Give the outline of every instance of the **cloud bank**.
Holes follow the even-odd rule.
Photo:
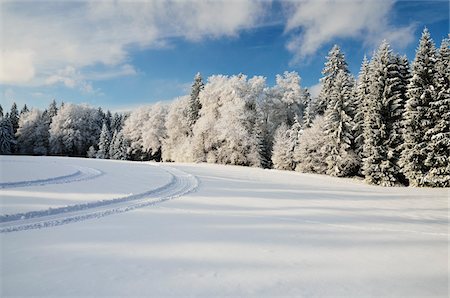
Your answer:
[[[266,2],[249,0],[229,1],[225,0],[167,1],[157,0],[152,1],[36,1],[0,2],[1,20],[1,44],[0,83],[6,84],[41,85],[61,83],[71,88],[79,87],[88,92],[91,88],[87,80],[126,75],[133,75],[137,72],[129,63],[129,48],[148,48],[165,46],[168,38],[179,37],[194,41],[206,38],[219,38],[225,36],[237,36],[240,30],[251,28],[256,26],[266,11]],[[101,66],[103,73],[90,76],[82,68]]]
[[[398,27],[390,23],[389,16],[393,8],[395,0],[304,0],[302,1],[285,2],[285,9],[287,12],[286,33],[290,34],[290,39],[287,45],[288,50],[293,53],[293,62],[296,63],[314,53],[326,43],[338,38],[356,38],[361,39],[367,44],[372,46],[378,44],[382,39],[386,39],[394,45],[400,47],[404,47],[409,44],[414,40],[414,26]]]
[[[0,1],[0,84],[26,86],[44,86],[58,84],[88,92],[94,91],[91,81],[111,79],[117,77],[135,75],[139,72],[130,64],[131,50],[166,47],[172,38],[181,38],[195,42],[203,40],[238,36],[241,31],[264,25],[274,15],[281,16],[288,39],[286,46],[293,56],[294,63],[312,55],[325,44],[336,38],[358,38],[371,45],[385,38],[398,46],[405,46],[413,40],[414,26],[396,27],[389,22],[389,15],[393,8],[394,0],[321,0],[281,1],[285,14],[278,14],[270,10],[274,7],[270,1],[248,0],[213,0],[165,1],[161,0],[145,1],[106,0],[92,1]]]

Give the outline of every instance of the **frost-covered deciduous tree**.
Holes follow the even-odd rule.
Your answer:
[[[167,110],[166,106],[160,103],[150,106],[146,106],[139,108],[131,113],[129,117],[125,121],[123,129],[123,134],[125,138],[129,143],[130,147],[130,157],[134,160],[152,160],[150,159],[160,160],[161,156],[161,146],[166,133],[165,124],[165,118],[167,114]]]
[[[193,156],[195,161],[204,161],[216,163],[256,166],[260,166],[258,150],[258,141],[256,137],[253,133],[257,115],[257,101],[260,97],[265,87],[265,79],[261,77],[255,77],[249,80],[243,75],[229,77],[225,76],[214,76],[210,77],[199,97],[202,108],[200,111],[200,117],[194,126],[193,149]]]
[[[13,128],[9,117],[0,117],[0,154],[11,154],[15,141],[13,133]]]
[[[276,75],[276,85],[268,91],[268,95],[271,105],[271,112],[270,116],[271,128],[272,133],[282,122],[289,126],[293,124],[296,116],[302,118],[304,112],[303,95],[303,91],[300,84],[301,79],[297,72],[284,72],[284,75]]]
[[[163,141],[166,137],[166,129],[165,124],[167,113],[167,106],[158,102],[157,104],[153,105],[150,111],[149,117],[147,122],[143,124],[143,150],[149,154],[151,158],[157,161],[161,161],[161,152]]]
[[[300,138],[298,147],[295,152],[298,163],[296,167],[296,171],[314,173],[325,174],[327,170],[327,164],[325,161],[327,154],[325,147],[326,140],[324,132],[325,130],[325,122],[323,116],[317,116],[310,127],[304,130]]]
[[[385,40],[380,46],[373,58],[370,65],[370,87],[364,125],[364,151],[363,172],[367,182],[387,186],[391,186],[399,183],[403,181],[399,160],[401,154],[402,136],[402,115],[404,110],[405,100],[405,80],[402,68],[402,59],[393,54],[388,43]]]
[[[353,138],[352,131],[354,124],[352,117],[353,112],[353,79],[348,73],[341,70],[335,77],[329,103],[325,113],[325,129],[324,133],[326,141],[325,146],[328,153],[326,158],[327,168],[327,174],[334,176],[348,176],[354,174],[358,163],[354,152],[351,147]]]
[[[342,71],[347,74],[349,73],[348,67],[344,55],[336,44],[335,44],[328,54],[326,63],[322,72],[324,77],[320,79],[322,86],[321,90],[317,99],[315,103],[315,112],[320,115],[324,114],[330,101],[333,90],[335,79],[339,72]]]
[[[423,179],[424,183],[429,186],[440,187],[450,187],[450,93],[450,40],[445,38],[442,42],[438,52],[436,63],[435,91],[434,96],[431,100],[429,110],[426,118],[430,120],[429,130],[425,132],[425,136],[428,141],[426,150],[427,156],[424,162],[425,166],[429,169]]]
[[[409,180],[410,184],[414,186],[424,186],[431,185],[431,181],[427,181],[426,176],[431,169],[430,164],[425,162],[429,158],[430,150],[429,144],[432,142],[433,135],[430,130],[435,123],[430,119],[431,103],[437,98],[436,89],[436,78],[437,74],[436,63],[436,49],[433,41],[427,29],[425,29],[422,34],[415,58],[412,65],[412,77],[408,86],[406,108],[404,115],[405,126],[404,139],[404,148],[401,161],[404,173]]]
[[[176,99],[171,105],[170,104],[166,122],[166,137],[163,142],[162,153],[162,159],[166,161],[189,162],[193,162],[191,138],[191,129],[189,119],[189,111],[191,102],[191,98],[187,96]]]
[[[101,128],[98,124],[99,115],[97,109],[84,105],[64,104],[60,109],[57,115],[53,117],[50,127],[50,142],[51,152],[54,154],[58,154],[80,156],[85,156],[90,146],[92,145],[96,146],[98,141],[101,130]]]
[[[110,153],[109,151],[111,143],[111,134],[108,128],[106,120],[102,126],[102,128],[98,144],[98,149],[96,152],[96,158],[105,159],[111,158],[110,157]]]

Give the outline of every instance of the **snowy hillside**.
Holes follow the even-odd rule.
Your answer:
[[[292,296],[297,297],[448,297],[448,219],[449,189],[413,188],[385,188],[367,185],[359,181],[311,174],[208,164],[146,163],[77,158],[1,156],[0,190],[1,296],[80,296],[215,297],[219,296],[268,297]]]

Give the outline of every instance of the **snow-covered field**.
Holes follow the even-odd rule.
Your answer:
[[[205,164],[162,164],[67,158],[2,156],[0,189],[1,206],[0,219],[1,261],[0,296],[133,296],[164,297],[169,296],[198,297],[236,296],[271,297],[289,296],[298,297],[449,297],[448,233],[449,189],[384,188],[365,185],[359,181],[290,172]]]

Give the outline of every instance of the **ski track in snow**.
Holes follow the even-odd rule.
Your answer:
[[[104,174],[103,172],[97,169],[86,167],[74,166],[70,166],[77,169],[76,171],[70,174],[61,176],[53,177],[46,179],[29,180],[25,181],[9,182],[0,183],[0,189],[4,189],[24,187],[37,186],[41,186],[53,184],[61,184],[70,183],[89,180],[94,179]],[[2,220],[0,217],[0,223]]]
[[[79,204],[57,208],[51,208],[47,210],[34,211],[9,215],[0,216],[0,233],[4,233],[57,226],[61,225],[90,219],[99,218],[109,215],[126,212],[135,209],[154,205],[182,196],[195,190],[198,186],[198,181],[196,177],[174,168],[160,166],[158,167],[169,173],[172,177],[169,183],[161,187],[144,192],[123,197],[88,203]],[[38,183],[45,183],[50,184],[60,180],[58,183],[66,183],[83,180],[92,179],[92,176],[86,176],[86,172],[80,175],[77,172],[70,175],[42,180]],[[91,173],[96,171],[103,175],[102,172],[96,169],[89,168]],[[28,184],[25,186],[36,185],[45,185],[43,184]]]

